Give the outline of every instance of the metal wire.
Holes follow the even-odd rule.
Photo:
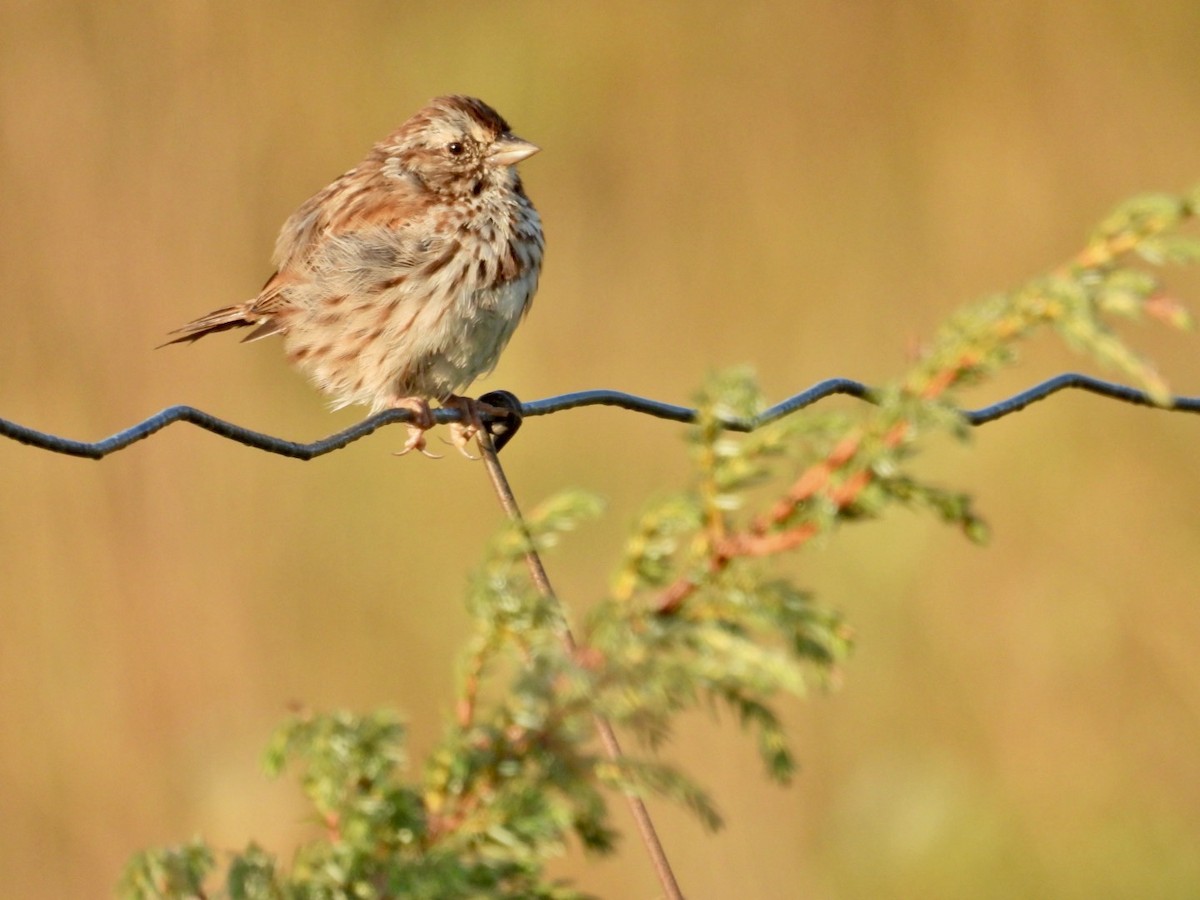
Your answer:
[[[180,405],[167,408],[130,427],[95,442],[80,441],[51,434],[0,418],[0,436],[56,453],[98,460],[151,436],[174,422],[187,422],[229,440],[264,451],[306,461],[343,448],[385,426],[409,420],[411,413],[405,409],[381,412],[345,430],[310,443],[294,442],[236,425],[193,407]],[[961,411],[970,425],[982,425],[1020,411],[1065,389],[1080,390],[1134,405],[1156,406],[1149,396],[1141,390],[1077,373],[1064,373],[981,409]],[[611,406],[668,420],[686,423],[695,421],[697,410],[614,390],[586,390],[518,404],[523,418],[553,414],[588,406]],[[751,419],[728,420],[725,424],[730,431],[749,432],[832,395],[845,394],[871,403],[873,389],[852,379],[829,378],[776,404]],[[1200,414],[1200,397],[1177,397],[1161,409]],[[443,424],[460,419],[457,410],[438,409],[433,411],[435,421]]]

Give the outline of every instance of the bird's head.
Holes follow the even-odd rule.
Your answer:
[[[481,100],[463,96],[447,96],[434,99],[378,146],[387,163],[410,176],[416,176],[430,191],[451,196],[478,196],[489,187],[514,186],[519,182],[513,166],[539,151],[539,147],[512,134],[507,122],[493,109]]]

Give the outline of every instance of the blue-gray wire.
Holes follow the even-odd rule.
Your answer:
[[[342,448],[388,425],[409,420],[411,413],[405,409],[381,412],[343,431],[311,443],[300,443],[257,432],[231,423],[196,408],[181,405],[168,408],[128,428],[96,442],[79,441],[50,434],[0,418],[0,436],[54,452],[97,460],[154,434],[174,422],[188,422],[217,435],[263,451],[306,461]],[[1019,411],[1064,389],[1081,390],[1135,405],[1155,406],[1148,395],[1137,389],[1076,373],[1066,373],[1047,380],[1017,394],[981,409],[962,411],[967,423],[978,426]],[[677,422],[694,422],[697,410],[617,391],[592,389],[519,404],[524,419],[587,406],[612,406]],[[844,394],[871,402],[872,388],[851,379],[836,378],[825,380],[763,411],[751,420],[734,420],[726,423],[730,431],[748,432],[831,395]],[[1200,397],[1178,397],[1163,409],[1194,413],[1200,412]],[[458,411],[437,409],[433,415],[438,424],[458,420]]]

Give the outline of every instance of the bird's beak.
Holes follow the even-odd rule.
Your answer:
[[[511,135],[505,135],[497,140],[487,158],[490,163],[499,166],[512,166],[526,159],[539,151],[541,147]]]

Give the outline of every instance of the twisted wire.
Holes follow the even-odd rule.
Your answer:
[[[295,442],[242,427],[193,407],[180,405],[167,408],[127,428],[95,442],[89,442],[53,435],[0,417],[0,436],[56,453],[98,460],[151,436],[175,422],[187,422],[221,437],[259,450],[301,460],[310,460],[340,449],[388,425],[410,420],[411,412],[400,409],[384,411],[342,431],[309,443]],[[1133,405],[1157,406],[1142,390],[1077,373],[1063,373],[983,408],[959,411],[970,425],[977,426],[995,421],[1065,390],[1078,390]],[[549,415],[589,406],[610,406],[685,424],[696,420],[697,410],[623,392],[603,389],[569,393],[517,404],[523,418]],[[775,404],[751,419],[730,419],[723,424],[731,431],[749,432],[828,397],[843,394],[871,403],[874,389],[856,380],[832,377]],[[1177,397],[1161,408],[1168,411],[1200,413],[1200,397]],[[433,411],[435,421],[442,424],[460,419],[458,410],[438,409]]]

